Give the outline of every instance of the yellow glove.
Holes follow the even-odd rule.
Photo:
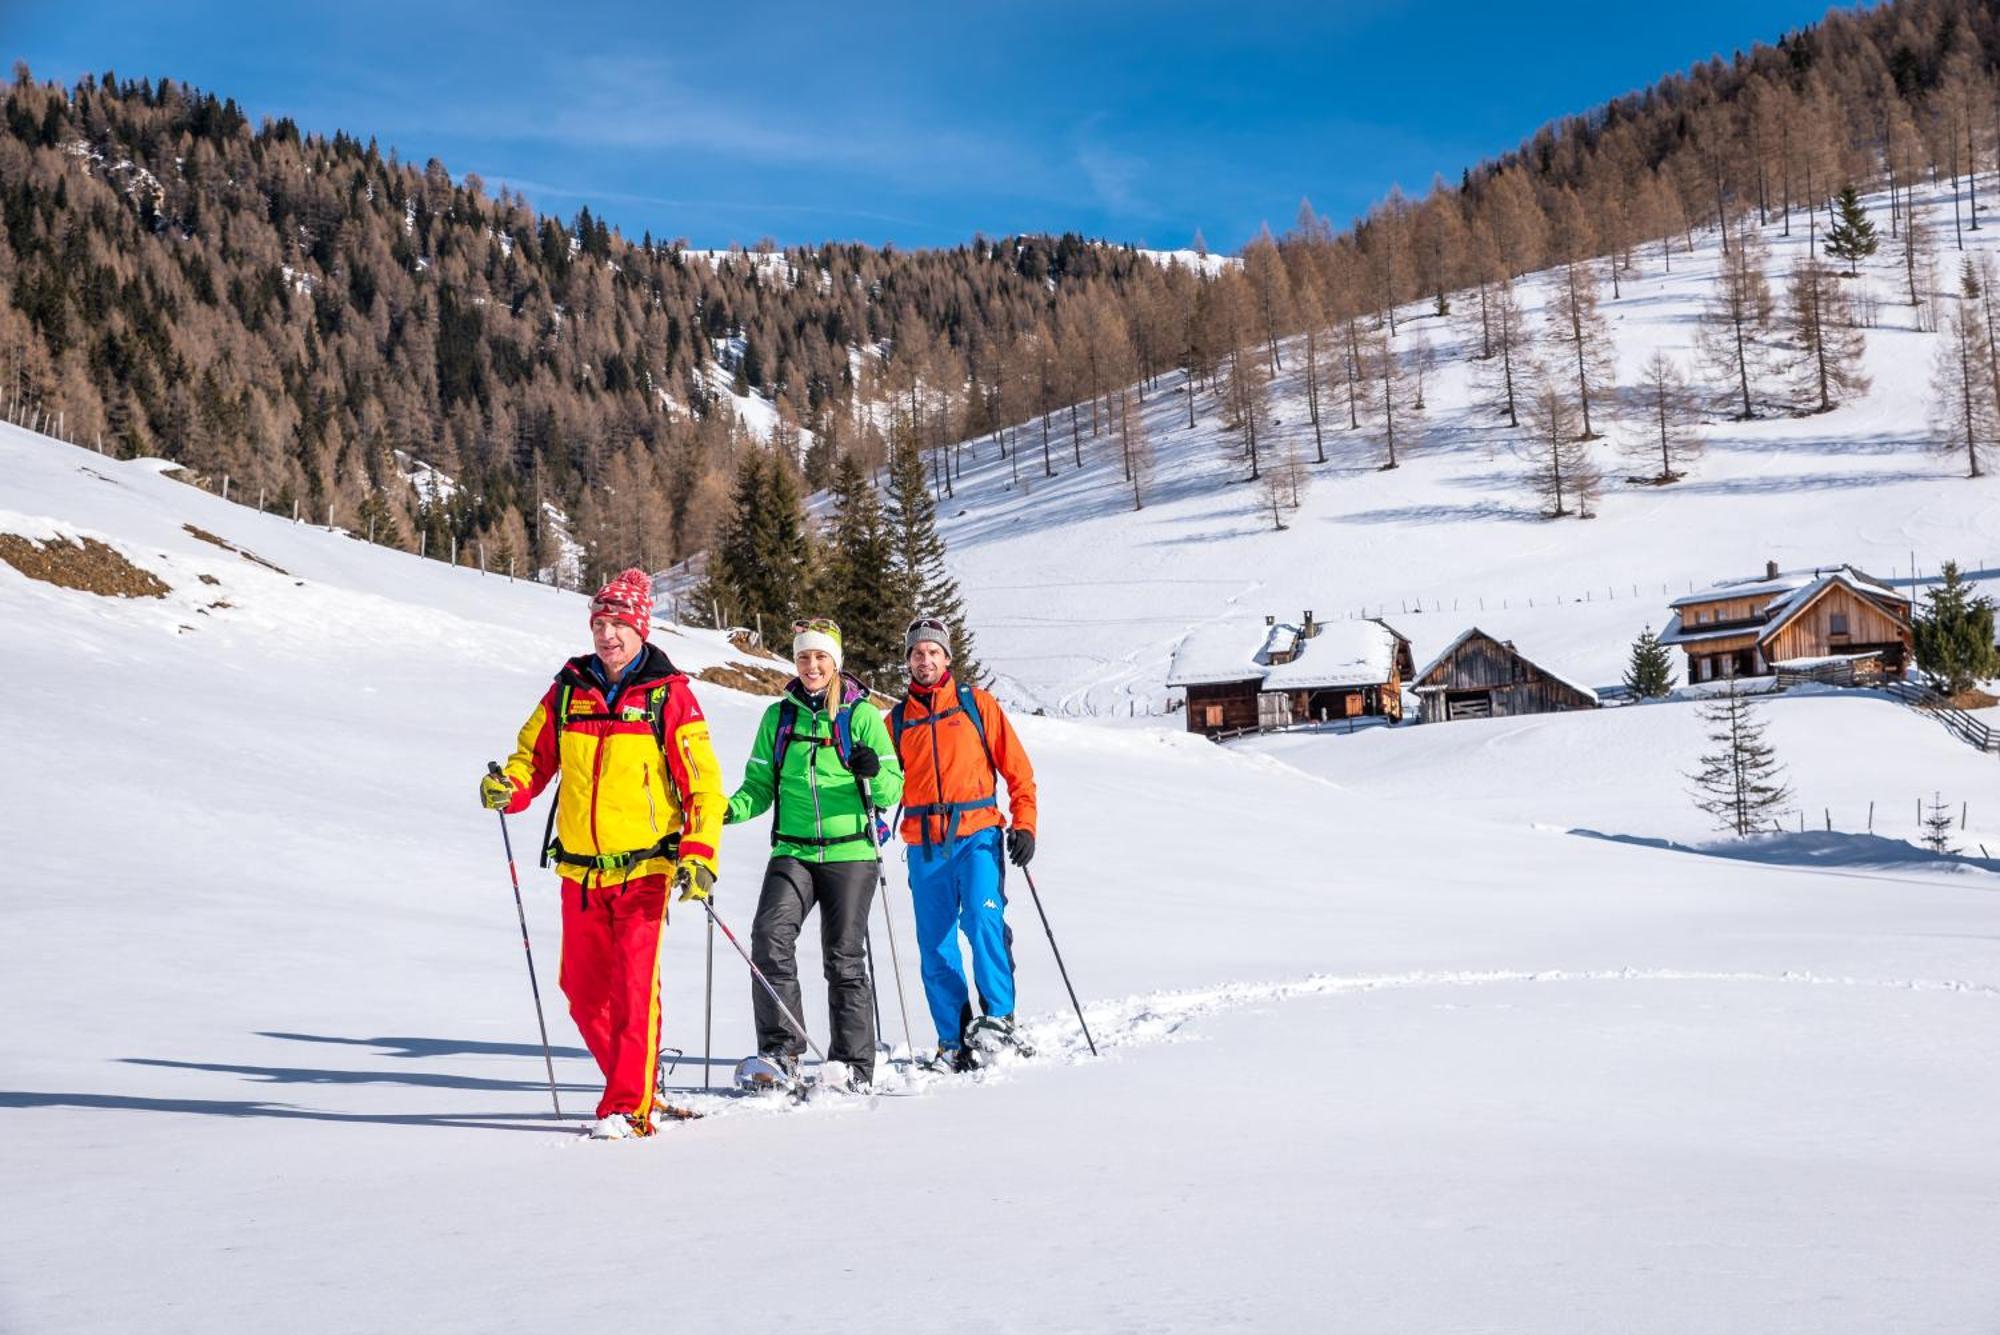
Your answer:
[[[503,811],[511,804],[518,790],[510,777],[500,773],[490,773],[482,777],[480,784],[480,797],[483,806],[490,810]]]
[[[680,901],[705,901],[709,899],[715,882],[715,875],[706,868],[690,862],[682,862],[677,870],[673,884]]]

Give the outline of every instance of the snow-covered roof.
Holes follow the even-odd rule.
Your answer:
[[[1260,679],[1264,690],[1307,690],[1383,683],[1391,677],[1400,636],[1377,620],[1363,619],[1316,624],[1314,636],[1307,638],[1301,624],[1285,622],[1264,623],[1235,620],[1201,626],[1190,632],[1175,650],[1166,683],[1170,688]],[[1288,656],[1290,661],[1273,663],[1274,658]]]
[[[1175,650],[1166,685],[1176,687],[1262,679],[1267,671],[1272,650],[1288,648],[1296,640],[1300,630],[1292,625],[1232,620],[1203,625],[1190,632]]]
[[[1908,599],[1872,579],[1850,564],[1779,573],[1775,576],[1721,581],[1702,591],[1674,599],[1668,606],[1676,608],[1718,601],[1767,597],[1765,611],[1776,611],[1781,604],[1838,577],[1856,591],[1868,597],[1904,602]]]
[[[1769,612],[1774,627],[1810,603],[1833,584],[1840,584],[1867,598],[1906,604],[1911,600],[1844,568],[1829,572],[1770,605]]]
[[[1682,614],[1677,612],[1671,616],[1658,638],[1662,645],[1679,645],[1734,638],[1758,638],[1766,628],[1762,623],[1755,622],[1727,625],[1720,628],[1689,628],[1684,624]]]
[[[1552,679],[1587,697],[1595,704],[1600,698],[1596,690],[1528,658],[1513,646],[1513,642],[1487,632],[1473,625],[1458,636],[1411,678],[1413,683],[1420,683],[1445,662],[1449,657],[1474,636],[1482,636],[1504,646],[1522,661]],[[1418,691],[1437,688],[1425,688],[1419,684],[1414,687]]]
[[[1308,690],[1385,683],[1392,677],[1398,640],[1396,634],[1376,620],[1360,619],[1321,624],[1313,637],[1305,640],[1296,659],[1270,668],[1264,679],[1265,690]]]

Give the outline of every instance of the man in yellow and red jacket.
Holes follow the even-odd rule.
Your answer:
[[[967,1070],[995,1047],[1020,1047],[1013,1031],[1015,999],[1012,933],[1005,921],[1003,846],[1007,859],[1024,868],[1035,851],[1036,785],[1026,750],[994,697],[953,675],[949,629],[936,617],[919,617],[906,630],[907,696],[890,711],[889,723],[904,773],[902,839],[909,845],[908,864],[925,992],[939,1038],[938,1064]],[[962,931],[969,945],[982,1016],[973,1017],[958,936]],[[999,807],[999,785],[1005,781],[1010,828]]]
[[[530,716],[502,773],[482,780],[482,801],[490,808],[517,814],[553,780],[561,777],[547,857],[561,872],[563,936],[560,980],[573,1020],[607,1081],[590,1134],[602,1138],[651,1135],[659,1026],[658,951],[670,879],[682,900],[706,899],[715,881],[718,837],[726,804],[706,722],[685,677],[648,638],[652,587],[644,571],[628,568],[598,592],[589,606],[594,652],[568,660]]]

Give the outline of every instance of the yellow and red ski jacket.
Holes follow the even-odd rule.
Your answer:
[[[504,770],[518,788],[508,812],[522,811],[560,773],[555,820],[555,844],[572,859],[650,851],[670,836],[679,835],[679,856],[717,872],[717,845],[726,800],[706,721],[687,681],[658,647],[647,644],[643,656],[609,698],[592,671],[590,654],[574,658],[564,666],[519,733],[518,743]],[[615,867],[562,866],[563,875],[601,885],[615,885],[647,875],[672,875],[676,864],[662,853]]]

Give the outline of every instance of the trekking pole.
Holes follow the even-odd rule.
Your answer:
[[[876,836],[877,809],[872,798],[872,787],[867,779],[857,775],[856,779],[865,810],[866,832],[878,873],[878,887],[892,958],[892,972],[894,976],[900,1013],[905,1034],[906,1050],[910,1061],[915,1062],[916,1053],[905,999],[892,915],[890,911],[885,865]]]
[[[705,968],[704,1039],[704,1091],[710,1088],[712,1061],[712,1020],[714,941],[714,927],[712,919],[708,925],[706,933]]]
[[[720,929],[750,970],[755,980],[778,1008],[782,1016],[802,1038],[811,1052],[824,1065],[829,1061],[812,1039],[806,1027],[790,1009],[769,979],[757,965],[734,934],[716,913],[708,899],[704,897],[700,900],[712,924]]]
[[[1088,1029],[1081,1006],[1067,971],[1032,875],[1025,866],[1020,869],[1028,885],[1070,999],[1093,1057],[1098,1056],[1098,1051]]]
[[[552,1056],[544,1018],[515,861],[511,848],[511,840],[504,810],[497,810],[503,838],[528,968],[554,1112],[558,1121],[563,1120],[552,1064]],[[503,772],[497,762],[489,762],[489,774],[499,778]]]

